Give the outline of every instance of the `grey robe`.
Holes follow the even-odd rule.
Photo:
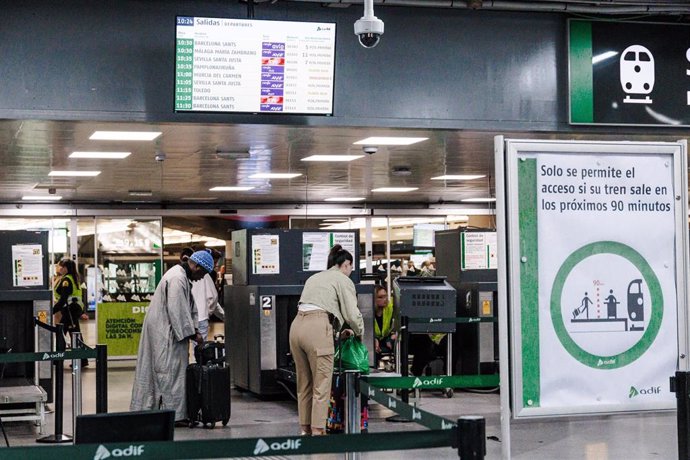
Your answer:
[[[189,360],[189,336],[195,335],[195,325],[197,321],[197,313],[191,297],[191,284],[183,267],[177,264],[165,273],[155,292],[144,319],[140,340],[130,410],[163,409],[174,409],[176,413],[176,420],[186,420],[185,373]]]

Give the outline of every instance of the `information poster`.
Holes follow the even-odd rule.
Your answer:
[[[116,302],[114,303],[105,303],[97,305],[97,335],[99,344],[106,344],[108,348],[108,356],[128,357],[137,355],[142,326],[149,302]]]
[[[511,268],[519,297],[512,321],[520,357],[517,367],[519,385],[517,416],[607,412],[650,409],[669,409],[675,407],[675,395],[669,391],[668,378],[675,373],[678,357],[678,306],[684,294],[684,281],[679,278],[684,255],[678,251],[680,234],[687,231],[687,211],[683,214],[680,196],[676,198],[683,186],[678,171],[687,174],[681,165],[679,144],[627,145],[594,145],[562,142],[569,145],[560,153],[550,144],[537,153],[518,153],[513,163],[517,177],[516,199],[518,204],[519,244],[511,254]]]
[[[278,235],[252,235],[252,274],[280,274],[280,247]]]
[[[461,270],[497,269],[497,236],[496,232],[463,232],[461,235]]]
[[[278,113],[332,114],[335,52],[335,24],[191,17],[177,17],[175,109],[179,111],[200,111]]]
[[[331,249],[334,245],[339,244],[346,250],[355,256],[355,234],[352,232],[337,232],[333,233],[325,232],[305,232],[303,235],[302,254],[303,258],[303,271],[322,271],[327,269],[328,256]]]
[[[42,246],[39,244],[21,244],[12,246],[12,259],[13,281],[13,286],[18,287],[39,286],[43,285],[43,261]]]

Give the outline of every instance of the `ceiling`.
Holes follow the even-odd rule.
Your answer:
[[[423,205],[442,203],[461,203],[463,199],[494,197],[493,136],[500,133],[474,131],[249,125],[165,124],[40,121],[0,120],[0,204],[20,204],[24,195],[49,195],[49,188],[62,198],[61,202],[75,205],[186,204],[191,206],[325,204],[325,198],[363,197],[365,206],[378,204]],[[611,140],[677,140],[678,136],[583,135],[548,133],[501,133],[509,137],[532,138],[581,138]],[[364,155],[361,146],[353,143],[370,136],[427,137],[425,141],[408,146],[380,146],[375,154]],[[160,131],[161,135],[154,141],[96,141],[88,139],[95,130]],[[120,160],[80,159],[69,158],[70,152],[83,151],[131,151],[131,156]],[[346,163],[318,163],[300,161],[313,154],[363,154],[362,158]],[[51,177],[50,170],[101,170],[97,177]],[[250,179],[251,174],[268,171],[302,173],[293,179]],[[434,177],[448,174],[480,174],[485,178],[466,181],[430,180]],[[371,192],[375,187],[418,187],[416,191],[405,193]],[[212,192],[212,186],[255,186],[246,192]],[[246,158],[235,159],[220,158],[217,151],[245,153]],[[151,196],[131,196],[130,191],[149,191]],[[166,156],[164,161],[156,161],[162,155]]]

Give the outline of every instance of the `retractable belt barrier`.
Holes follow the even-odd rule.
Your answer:
[[[473,388],[486,387],[493,388],[500,385],[499,374],[488,374],[486,375],[471,375],[449,376],[440,375],[436,376],[408,377],[378,377],[374,375],[361,377],[371,386],[377,388],[394,389],[435,389],[458,388]]]
[[[451,446],[455,441],[455,432],[451,430],[424,431],[360,434],[307,437],[303,436],[283,437],[271,437],[199,441],[195,440],[163,442],[137,443],[112,443],[65,446],[56,451],[47,447],[7,448],[0,450],[3,460],[24,460],[28,458],[35,460],[54,460],[58,451],[60,457],[74,460],[115,457],[134,457],[138,459],[189,459],[297,455],[328,453],[422,449]]]
[[[76,350],[56,352],[17,353],[12,353],[0,354],[0,363],[32,362],[37,361],[61,361],[86,358],[97,358],[97,349],[80,349]]]
[[[462,317],[440,318],[429,317],[423,318],[409,317],[408,320],[409,323],[467,323],[490,322],[497,322],[497,317]]]

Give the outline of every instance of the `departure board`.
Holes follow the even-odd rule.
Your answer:
[[[333,113],[333,98],[335,47],[335,24],[231,19],[178,16],[176,26],[176,58],[175,111],[275,113],[287,113],[329,115]]]

